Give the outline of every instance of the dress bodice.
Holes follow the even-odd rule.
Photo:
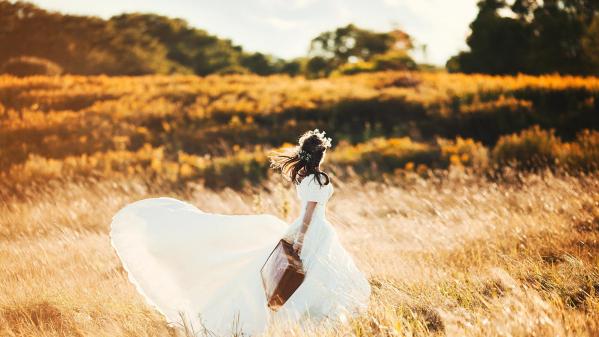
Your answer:
[[[303,180],[298,184],[296,186],[297,195],[301,202],[301,212],[300,216],[302,216],[305,211],[305,204],[309,201],[313,201],[318,202],[314,211],[314,216],[324,217],[325,215],[326,204],[333,193],[334,189],[331,182],[326,185],[320,186],[314,173],[303,178]]]

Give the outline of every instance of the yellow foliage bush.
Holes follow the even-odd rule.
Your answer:
[[[244,75],[111,77],[105,76],[36,76],[26,78],[0,75],[0,176],[22,181],[44,177],[57,177],[107,175],[142,175],[176,181],[203,179],[209,184],[242,186],[247,181],[261,180],[268,170],[265,151],[296,139],[301,132],[313,128],[325,129],[338,143],[330,153],[330,165],[352,166],[363,172],[391,172],[400,169],[419,171],[456,165],[483,168],[488,165],[489,156],[481,141],[491,144],[503,133],[518,131],[541,119],[552,125],[562,124],[564,117],[547,102],[568,102],[573,110],[567,110],[577,124],[593,128],[593,112],[599,99],[599,79],[558,75],[538,76],[498,76],[386,71],[310,80],[301,77]],[[574,142],[562,142],[550,131],[534,129],[501,138],[490,157],[494,164],[501,165],[515,159],[525,167],[531,157],[548,165],[560,165],[591,170],[597,163],[597,131],[582,131]],[[435,139],[441,133],[446,139]]]
[[[509,135],[501,137],[492,152],[493,161],[500,166],[508,164],[512,164],[524,169],[536,169],[546,167],[561,166],[575,170],[582,169],[587,170],[596,169],[599,164],[599,132],[594,130],[582,130],[573,142],[564,142],[555,135],[555,129],[545,130],[536,125],[531,128]]]

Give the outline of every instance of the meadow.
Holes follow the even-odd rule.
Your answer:
[[[453,170],[443,177],[425,179],[412,172],[398,181],[361,183],[359,179],[337,180],[335,195],[329,205],[328,215],[345,245],[369,279],[373,289],[369,313],[333,331],[292,329],[294,336],[596,336],[599,332],[599,201],[599,180],[596,174],[575,177],[546,174],[513,175],[513,181],[500,184]],[[252,193],[227,189],[215,191],[199,185],[180,193],[164,190],[150,191],[144,182],[129,179],[101,181],[89,184],[69,182],[48,185],[22,198],[6,199],[0,209],[2,224],[0,252],[0,336],[180,336],[137,294],[110,245],[107,234],[111,215],[126,203],[151,195],[169,195],[186,200],[207,211],[234,214],[268,212],[290,221],[299,211],[289,185],[274,177]],[[282,331],[272,331],[267,336],[280,336]]]
[[[0,77],[0,336],[173,336],[194,334],[173,329],[137,294],[110,245],[108,234],[111,216],[128,202],[151,196],[173,196],[188,201],[205,211],[232,214],[267,212],[291,221],[299,212],[292,185],[268,169],[268,150],[293,144],[302,131],[317,127],[335,139],[324,168],[334,177],[335,192],[327,211],[345,246],[368,277],[373,289],[369,313],[328,332],[320,327],[267,332],[267,336],[515,336],[599,336],[599,142],[599,79],[590,77],[542,76],[497,76],[432,73],[386,72],[311,80],[281,76],[264,77],[249,75],[108,77],[104,76]]]

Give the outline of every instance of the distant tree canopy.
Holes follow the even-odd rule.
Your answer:
[[[417,65],[407,53],[414,47],[411,37],[402,31],[376,32],[360,28],[351,24],[319,35],[311,41],[309,56],[289,61],[259,52],[247,52],[227,39],[222,39],[203,30],[191,27],[186,21],[154,14],[130,13],[114,16],[107,20],[96,17],[67,15],[46,11],[28,2],[11,2],[0,0],[0,45],[8,47],[0,48],[0,69],[14,69],[18,63],[21,68],[28,67],[26,72],[37,71],[47,73],[38,61],[43,58],[45,65],[56,65],[63,73],[89,75],[102,74],[117,75],[170,74],[176,73],[204,75],[216,73],[255,73],[261,75],[284,73],[291,75],[304,74],[312,77],[327,76],[334,72],[347,74],[365,71],[415,69]],[[38,66],[16,62],[22,57],[35,58]]]
[[[203,75],[222,72],[251,72],[262,74],[281,72],[297,73],[295,60],[288,65],[284,60],[259,53],[247,53],[227,39],[222,39],[209,34],[203,30],[190,27],[186,21],[153,14],[143,14],[135,13],[118,15],[106,20],[96,17],[65,15],[54,12],[49,12],[27,2],[16,2],[0,1],[0,45],[10,47],[0,48],[0,66],[14,58],[24,56],[43,58],[60,66],[66,73],[90,75],[95,74],[122,75],[161,74],[182,73]]]
[[[415,63],[407,53],[413,48],[412,37],[400,30],[394,30],[390,32],[376,32],[360,28],[352,24],[322,33],[311,41],[308,61],[306,67],[308,73],[314,76],[320,76],[327,75],[336,70],[343,72],[355,72],[368,70],[401,69],[415,68]]]
[[[599,0],[513,0],[510,5],[504,0],[482,0],[478,2],[479,13],[470,26],[472,34],[466,39],[470,49],[451,58],[447,63],[447,68],[451,71],[458,71],[468,73],[510,74],[520,73],[539,74],[545,73],[578,74],[599,74]]]

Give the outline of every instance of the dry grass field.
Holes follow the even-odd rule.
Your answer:
[[[369,313],[333,330],[306,327],[304,332],[297,327],[285,335],[293,336],[598,336],[599,330],[599,176],[595,174],[572,176],[547,172],[540,174],[507,173],[499,183],[453,168],[443,176],[424,179],[412,173],[388,181],[363,183],[356,177],[335,180],[336,190],[328,209],[328,216],[363,271],[368,275],[373,291]],[[266,212],[291,220],[299,211],[290,185],[273,176],[251,189],[214,191],[194,184],[178,192],[157,188],[149,190],[146,183],[134,179],[120,180],[56,181],[11,197],[4,195],[0,208],[0,336],[184,336],[183,332],[167,326],[159,314],[146,305],[130,283],[109,243],[108,233],[111,215],[128,202],[154,195],[168,195],[187,200],[205,211],[236,214]],[[268,332],[270,336],[282,335],[281,330]]]
[[[319,128],[335,139],[325,167],[334,177],[335,193],[328,206],[328,216],[346,246],[371,282],[373,292],[369,313],[333,330],[308,326],[269,331],[268,336],[599,336],[599,321],[599,79],[594,77],[548,76],[497,76],[432,73],[387,72],[313,80],[283,76],[262,77],[253,75],[108,77],[104,76],[36,76],[21,78],[0,75],[0,336],[189,336],[194,334],[167,326],[162,317],[147,305],[131,284],[110,244],[108,233],[112,215],[126,203],[152,196],[171,196],[188,201],[205,211],[232,214],[267,212],[290,221],[300,212],[293,187],[268,170],[267,151],[290,144],[305,130]]]

